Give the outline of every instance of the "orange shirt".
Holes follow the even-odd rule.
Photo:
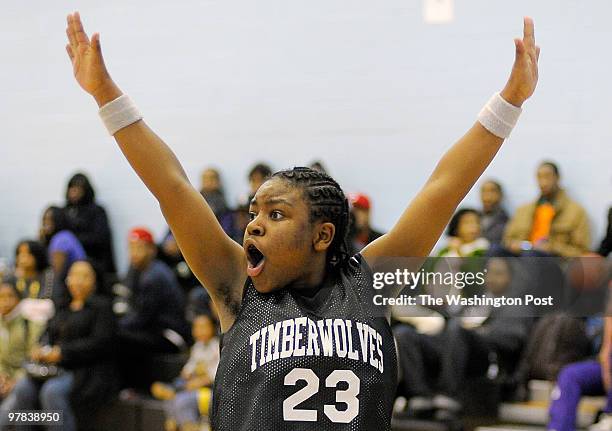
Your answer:
[[[547,240],[549,236],[551,224],[555,214],[555,208],[548,202],[544,202],[536,207],[533,220],[532,229],[529,237],[529,241],[534,244],[542,240]]]

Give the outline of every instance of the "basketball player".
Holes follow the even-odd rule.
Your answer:
[[[395,227],[354,256],[347,256],[348,203],[341,188],[329,175],[304,167],[277,172],[259,188],[250,205],[250,218],[242,248],[226,235],[200,193],[192,185],[169,147],[147,126],[133,103],[112,80],[103,62],[99,33],[88,38],[77,12],[68,16],[68,52],[77,82],[99,105],[102,119],[128,161],[157,200],[191,269],[208,290],[217,307],[223,333],[221,359],[213,391],[211,422],[215,431],[262,430],[389,430],[396,383],[396,358],[393,338],[387,320],[373,307],[373,272],[380,257],[427,257],[455,209],[496,154],[517,120],[521,104],[532,95],[538,79],[537,64],[539,49],[535,44],[532,19],[525,18],[523,39],[515,39],[516,59],[506,86],[488,102],[469,131],[443,156],[428,181],[403,213]]]

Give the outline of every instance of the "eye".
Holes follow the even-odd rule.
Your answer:
[[[252,211],[249,211],[248,216],[249,214],[249,220],[251,221],[255,219],[256,215],[256,213]]]
[[[274,220],[279,220],[283,218],[283,214],[279,211],[277,210],[271,211],[270,218]]]

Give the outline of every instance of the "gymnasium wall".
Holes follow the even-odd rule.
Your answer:
[[[455,21],[440,26],[423,23],[421,0],[330,0],[292,1],[281,0],[127,1],[10,0],[3,2],[0,23],[0,256],[9,257],[18,238],[36,236],[43,207],[52,202],[62,204],[66,181],[78,169],[91,175],[100,201],[109,210],[120,268],[126,269],[126,233],[132,225],[149,225],[159,237],[166,229],[157,204],[129,167],[98,119],[96,104],[75,84],[65,49],[65,14],[80,9],[87,31],[99,31],[107,64],[115,80],[135,100],[151,126],[171,145],[196,185],[202,168],[211,164],[222,169],[230,203],[247,190],[246,173],[253,161],[264,160],[279,168],[305,164],[320,157],[347,191],[364,191],[374,198],[374,225],[387,230],[427,178],[439,157],[471,124],[486,99],[505,84],[514,56],[513,38],[521,35],[523,15],[535,17],[537,42],[542,46],[540,81],[535,97],[527,103],[519,125],[484,176],[499,178],[507,190],[508,210],[537,194],[534,171],[539,159],[551,158],[560,164],[563,182],[570,194],[585,206],[591,218],[594,244],[602,239],[607,209],[612,203],[612,159],[611,56],[607,47],[612,3],[605,0],[515,0],[511,1],[455,0]],[[478,205],[477,188],[466,197],[465,205]]]

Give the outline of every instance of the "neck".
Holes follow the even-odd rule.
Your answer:
[[[76,311],[82,309],[84,305],[85,300],[83,299],[72,299],[71,303],[70,304],[70,309],[74,311]]]
[[[290,288],[294,289],[305,290],[313,289],[319,287],[323,282],[327,274],[326,265],[325,254],[322,259],[317,258],[315,263],[311,266],[312,270],[303,277],[290,284]]]
[[[38,274],[38,273],[35,268],[27,269],[20,268],[19,271],[19,275],[24,278],[29,279],[35,278]]]
[[[491,206],[483,209],[485,214],[489,214],[494,212],[498,207],[500,205],[493,205]]]
[[[139,271],[143,271],[147,269],[150,265],[154,259],[152,258],[143,262],[139,265],[135,266],[135,268]]]
[[[543,194],[542,197],[550,201],[553,201],[556,197],[558,193],[559,189],[558,188],[551,191],[551,192],[547,194]]]

